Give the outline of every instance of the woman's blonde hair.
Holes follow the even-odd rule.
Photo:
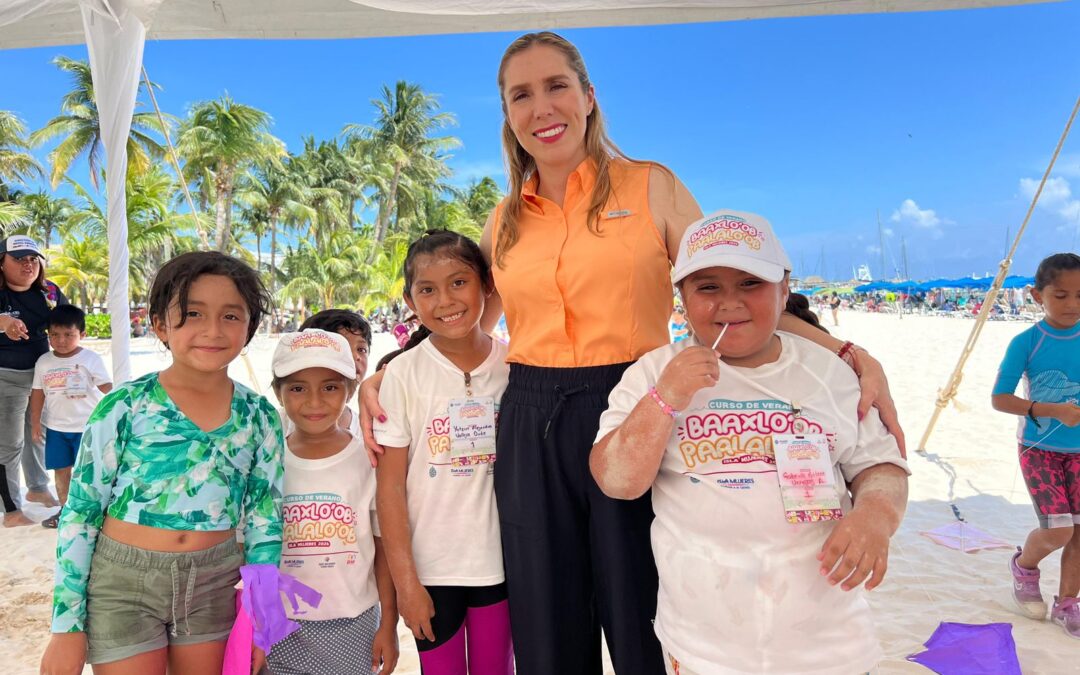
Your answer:
[[[536,170],[535,160],[519,143],[509,123],[506,100],[503,96],[505,68],[512,57],[536,45],[552,47],[563,54],[584,92],[588,92],[591,85],[582,56],[573,44],[558,34],[546,31],[522,35],[509,45],[501,60],[498,72],[498,83],[504,116],[502,131],[502,141],[509,179],[508,198],[500,214],[495,250],[495,264],[502,269],[506,253],[519,241],[518,222],[522,205],[521,190],[525,182]],[[587,225],[590,232],[600,236],[600,213],[609,199],[612,189],[609,168],[610,160],[615,157],[634,163],[656,165],[651,162],[639,162],[630,158],[617,147],[607,134],[598,102],[594,100],[593,108],[586,120],[585,145],[586,153],[596,164],[597,176],[588,212]]]

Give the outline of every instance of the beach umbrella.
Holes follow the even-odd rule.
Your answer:
[[[931,636],[924,644],[927,649],[920,653],[908,656],[907,660],[920,664],[941,675],[1022,675],[1012,634],[1012,625],[1008,623],[995,623],[982,625],[942,622]]]
[[[1035,280],[1034,277],[1029,277],[1013,275],[1005,278],[1001,287],[1007,289],[1023,288],[1034,285]]]
[[[108,306],[111,315],[114,382],[121,383],[130,378],[130,360],[127,226],[124,187],[126,183],[126,144],[142,67],[145,39],[323,39],[627,25],[670,24],[796,16],[938,10],[1028,4],[1045,0],[548,0],[542,4],[532,0],[362,0],[182,0],[6,0],[0,3],[0,48],[18,48],[87,43],[106,160],[107,204],[110,263]]]

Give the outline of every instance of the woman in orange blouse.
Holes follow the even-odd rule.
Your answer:
[[[498,78],[504,114],[502,137],[510,174],[510,192],[487,219],[480,246],[492,263],[497,290],[488,303],[485,326],[491,328],[504,308],[510,337],[510,380],[500,408],[495,484],[501,525],[517,670],[520,675],[598,675],[602,672],[600,638],[602,627],[617,674],[664,674],[661,651],[651,625],[655,612],[658,580],[648,537],[653,516],[649,494],[633,502],[605,498],[591,477],[587,461],[609,393],[631,362],[667,342],[673,295],[669,273],[684,230],[703,213],[689,192],[673,173],[656,163],[630,160],[608,139],[593,88],[578,50],[561,36],[546,32],[524,35],[513,42],[503,56]],[[876,397],[883,417],[903,442],[880,366],[864,352],[857,358],[863,372],[865,408]],[[791,316],[780,325],[836,351],[842,343]],[[376,382],[366,382],[361,404],[378,416]],[[371,414],[361,414],[367,437]]]

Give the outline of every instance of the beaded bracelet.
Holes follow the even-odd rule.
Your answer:
[[[843,359],[855,346],[851,341],[845,341],[837,351],[836,354],[839,358]]]
[[[675,419],[679,415],[679,411],[675,409],[663,400],[659,394],[655,386],[649,388],[649,395],[660,407],[663,412]]]

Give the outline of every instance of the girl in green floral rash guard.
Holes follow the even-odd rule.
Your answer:
[[[241,261],[218,253],[198,252],[181,255],[164,265],[154,280],[148,304],[152,328],[173,357],[170,367],[121,385],[101,401],[89,419],[73,474],[69,500],[60,517],[51,641],[42,660],[41,673],[82,673],[83,663],[108,664],[107,673],[221,673],[225,641],[235,619],[234,589],[241,564],[278,564],[280,555],[283,442],[278,415],[268,400],[228,378],[227,367],[251,340],[271,301],[256,273]],[[243,527],[243,550],[237,545],[235,528]]]

